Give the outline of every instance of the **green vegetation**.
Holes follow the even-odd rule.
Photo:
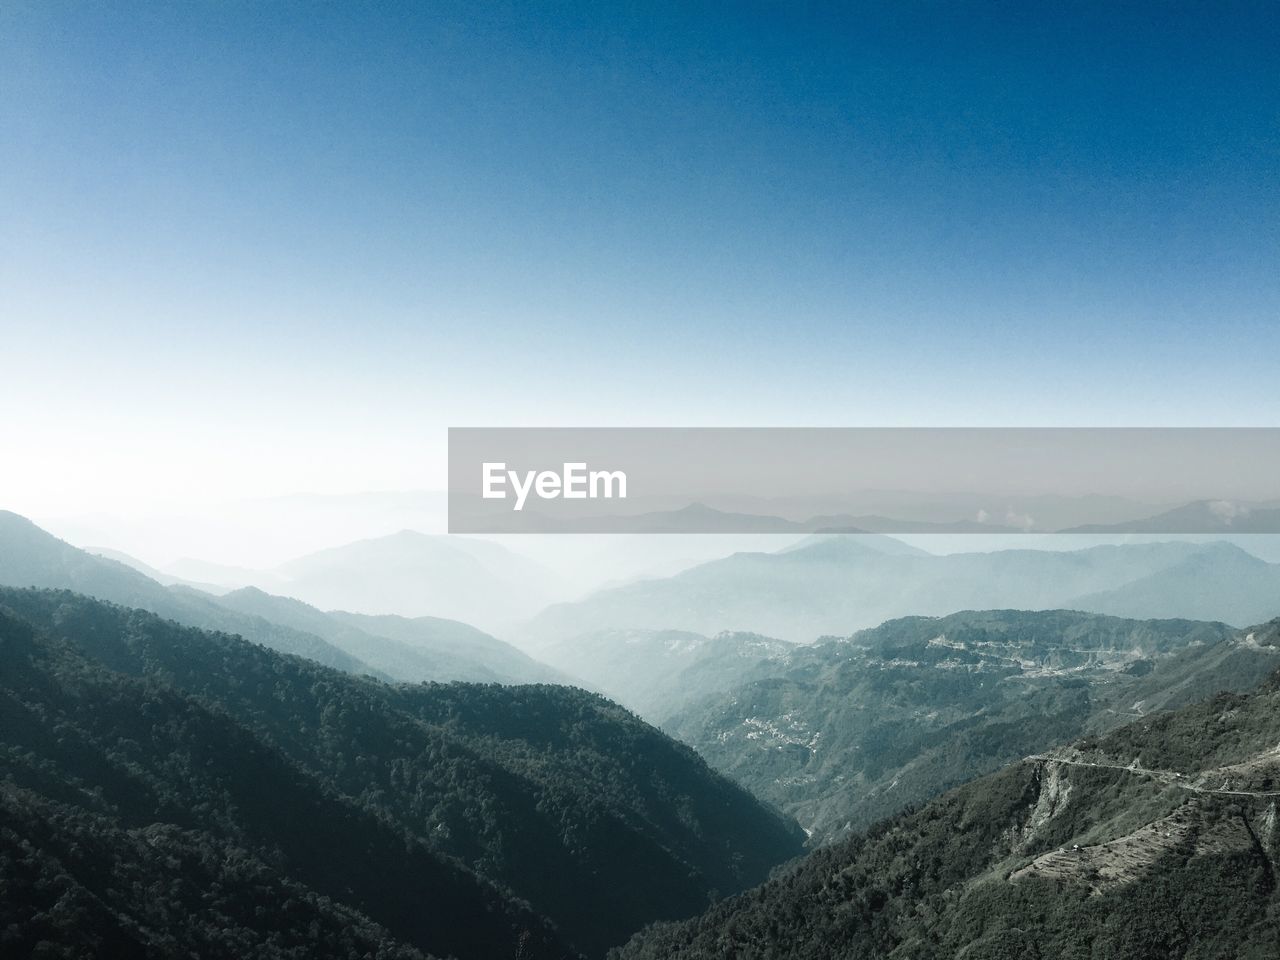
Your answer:
[[[652,919],[692,915],[714,899],[755,883],[801,848],[799,829],[711,771],[694,754],[601,697],[570,688],[455,685],[393,686],[347,675],[228,636],[191,630],[152,615],[62,592],[0,589],[0,771],[7,804],[23,815],[7,817],[2,880],[30,893],[5,899],[4,946],[61,940],[46,927],[79,926],[73,916],[37,909],[75,888],[113,919],[89,929],[119,929],[150,952],[171,955],[182,944],[206,944],[223,928],[279,946],[278,955],[331,927],[354,939],[333,943],[334,955],[363,955],[379,942],[457,957],[559,957],[576,950],[597,955]],[[214,900],[195,902],[185,884],[185,856],[209,877]],[[112,871],[107,855],[118,846],[128,872]],[[159,845],[139,846],[152,831]]]
[[[1178,712],[1137,722],[1047,758],[1024,760],[813,854],[756,889],[721,903],[693,921],[651,927],[613,955],[616,960],[699,960],[785,958],[789,960],[1050,960],[1167,960],[1171,958],[1272,959],[1280,942],[1280,898],[1275,880],[1280,844],[1275,803],[1280,786],[1280,680],[1271,680],[1253,696],[1223,695]]]
[[[756,667],[760,678],[698,701],[664,723],[667,730],[698,749],[711,764],[798,819],[818,843],[860,828],[1022,757],[1091,732],[1113,728],[1150,711],[1183,705],[1222,689],[1249,690],[1280,665],[1280,648],[1245,639],[1237,630],[1220,624],[1173,620],[1137,621],[1066,611],[989,611],[900,619],[846,639],[797,648],[783,658]]]

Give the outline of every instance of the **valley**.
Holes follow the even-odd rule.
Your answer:
[[[1227,577],[1241,551],[1217,545],[1163,544],[1057,554],[932,556],[886,539],[816,537],[773,554],[744,554],[545,609],[507,640],[448,617],[326,609],[252,586],[218,590],[175,578],[164,584],[128,564],[75,548],[15,515],[0,515],[0,803],[12,828],[0,834],[0,871],[29,912],[7,915],[7,946],[64,941],[69,949],[210,952],[234,941],[244,955],[279,958],[308,944],[329,955],[484,958],[770,956],[772,937],[786,929],[789,957],[950,957],[960,939],[976,936],[965,957],[1003,957],[1010,948],[1077,950],[1076,927],[1098,930],[1071,890],[1106,900],[1121,915],[1194,872],[1248,915],[1242,950],[1265,928],[1265,892],[1224,879],[1242,863],[1271,863],[1280,765],[1269,717],[1250,697],[1272,698],[1280,656],[1280,619],[1242,628],[1219,620],[1125,617],[1081,610],[996,608],[904,617],[799,643],[744,629],[704,633],[665,624],[724,624],[765,602],[794,629],[853,607],[835,598],[872,572],[880,589],[945,560],[947,590],[1025,599],[1034,579],[1053,580],[1061,591],[1126,577],[1140,596],[1197,568]],[[418,540],[401,539],[397,575],[406,584],[432,576]],[[1225,698],[1211,741],[1176,718]],[[848,905],[819,917],[833,863],[842,863],[838,886]],[[879,849],[888,837],[930,869],[913,875]],[[952,834],[983,838],[976,849],[936,843],[937,824],[954,816]],[[341,585],[349,568],[342,548],[323,553],[325,576]],[[654,604],[637,626],[617,600],[630,594]],[[1014,918],[1033,903],[1056,918],[1033,928]],[[383,547],[363,544],[352,555],[377,563]],[[914,908],[892,906],[911,889],[922,897]],[[775,592],[752,599],[757,576]],[[736,585],[689,593],[686,583]],[[123,876],[102,870],[115,857]]]
[[[807,3],[206,0],[0,0],[0,960],[1280,960],[1280,3]]]

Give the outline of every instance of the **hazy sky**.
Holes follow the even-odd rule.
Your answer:
[[[836,4],[498,4],[70,3],[12,0],[0,10],[0,505],[36,515],[97,509],[123,501],[443,486],[444,427],[452,425],[1276,425],[1280,418],[1280,9],[1273,4]]]

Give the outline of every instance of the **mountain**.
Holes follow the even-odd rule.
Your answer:
[[[1109,524],[1092,524],[1073,527],[1063,532],[1074,533],[1156,533],[1174,531],[1182,533],[1215,534],[1280,534],[1280,506],[1274,503],[1249,503],[1219,500],[1200,500],[1142,519]]]
[[[567,682],[567,678],[509,645],[464,623],[437,618],[374,617],[340,612],[325,613],[297,600],[272,595],[249,586],[217,598],[219,606],[318,636],[395,680],[412,682],[460,680],[478,682],[514,683]]]
[[[1116,588],[1081,596],[1077,602],[1082,608],[1122,616],[1141,616],[1159,605],[1167,616],[1194,618],[1222,603],[1223,586],[1229,583],[1233,612],[1232,622],[1243,623],[1257,622],[1274,616],[1280,603],[1280,565],[1268,563],[1231,544],[1213,542],[1169,567]]]
[[[120,562],[91,554],[56,538],[17,514],[0,510],[0,585],[71,590],[104,600],[145,609],[190,626],[233,633],[282,652],[296,654],[350,673],[374,673],[373,668],[318,636],[235,611],[219,604],[216,598],[188,588],[168,588]]]
[[[798,819],[817,844],[870,824],[1020,757],[1092,731],[1109,729],[1147,712],[1180,706],[1221,689],[1249,689],[1280,666],[1280,647],[1251,640],[1224,624],[1176,620],[1137,621],[1067,611],[988,611],[896,620],[849,638],[797,648],[782,658],[757,666],[758,678],[693,702],[663,723],[667,730],[697,749],[715,767]]]
[[[418,651],[438,663],[455,664],[440,679],[508,683],[578,683],[577,679],[568,676],[530,657],[510,644],[467,624],[436,617],[419,617],[409,618],[393,615],[369,615],[330,610],[329,618],[358,628],[367,633],[390,639]]]
[[[815,548],[820,552],[822,545],[833,544],[837,545],[826,549],[840,550],[842,546],[864,547],[885,555],[926,557],[932,555],[927,551],[890,536],[872,533],[853,534],[849,533],[811,533],[793,543],[776,550],[777,553],[787,553]]]
[[[146,609],[190,626],[235,633],[283,652],[297,654],[354,674],[372,674],[382,678],[412,682],[460,680],[509,683],[565,682],[567,678],[500,640],[464,624],[441,619],[365,618],[350,614],[328,614],[296,600],[271,595],[255,588],[242,588],[218,597],[179,583],[166,588],[123,563],[82,551],[55,538],[17,515],[0,513],[0,584],[74,590],[99,598]]]
[[[225,592],[225,589],[215,584],[185,578],[157,569],[134,557],[121,551],[100,547],[86,547],[85,552],[126,565],[164,586],[185,586],[201,590],[206,593],[216,594]]]
[[[804,526],[811,530],[853,533],[904,534],[924,533],[953,534],[981,533],[986,534],[1018,534],[1023,532],[1023,528],[975,519],[962,519],[950,521],[936,521],[901,519],[877,515],[832,514],[812,517]]]
[[[280,579],[267,571],[261,571],[239,566],[220,564],[195,558],[182,557],[166,565],[164,573],[189,583],[205,583],[213,585],[217,588],[206,592],[224,592],[254,585],[265,590],[276,590],[280,585]]]
[[[538,646],[538,658],[573,674],[600,692],[633,709],[651,722],[660,723],[693,700],[728,689],[758,674],[762,667],[787,654],[794,645],[754,634],[726,632],[712,637],[681,631],[616,630],[600,631]]]
[[[1280,897],[1276,881],[1280,850],[1276,811],[1280,784],[1280,678],[1271,678],[1253,695],[1221,694],[1179,711],[1142,719],[1103,736],[1089,736],[1068,749],[1039,753],[813,854],[752,891],[722,902],[692,921],[652,926],[611,956],[614,960],[685,960],[786,957],[790,960],[1014,960],[1018,958],[1118,958],[1144,960],[1216,957],[1252,960],[1275,957],[1280,937]]]
[[[382,816],[375,806],[338,790],[320,771],[305,769],[266,736],[209,702],[155,676],[164,660],[189,657],[197,669],[218,657],[237,657],[240,680],[258,688],[288,681],[305,662],[69,594],[1,590],[0,600],[0,805],[6,826],[0,832],[0,914],[4,954],[57,957],[219,955],[278,957],[375,954],[485,958],[526,953],[551,960],[573,952],[540,917],[470,870],[432,850],[423,838]]]
[[[423,534],[406,530],[394,535],[355,542],[301,557],[269,571],[273,579],[272,590],[324,609],[339,609],[368,614],[395,614],[407,617],[433,616],[463,621],[488,630],[500,630],[507,624],[531,616],[554,596],[555,578],[541,566],[495,543],[467,538]]]
[[[734,496],[717,497],[715,507],[699,501],[670,509],[641,509],[637,512],[580,514],[526,508],[519,513],[489,507],[477,498],[459,507],[462,527],[466,532],[488,534],[516,533],[603,534],[646,533],[683,534],[747,533],[942,534],[1099,533],[1138,532],[1172,534],[1213,533],[1280,533],[1280,506],[1276,503],[1246,503],[1234,501],[1197,501],[1144,517],[1159,506],[1115,497],[1086,496],[1080,497],[1043,496],[1003,498],[988,494],[931,494],[922,496],[886,491],[843,499],[799,498],[764,500]],[[827,509],[804,513],[819,504]]]
[[[421,952],[463,957],[562,956],[569,947],[597,956],[652,919],[691,916],[713,899],[763,880],[770,868],[800,852],[800,829],[712,771],[692,752],[601,697],[566,687],[456,684],[396,686],[352,676],[222,634],[192,630],[154,616],[64,592],[1,589],[0,782],[22,792],[14,802],[73,855],[77,839],[58,823],[79,820],[102,853],[150,828],[173,837],[174,857],[194,843],[215,880],[225,859],[233,876],[269,873],[267,886],[283,891],[298,883],[323,908],[355,912]],[[176,912],[187,890],[169,890],[177,869],[125,850],[129,874],[114,875],[91,852],[91,863],[51,865],[36,884],[43,891],[63,877],[120,912],[119,927],[138,932],[145,905],[128,905],[128,891],[157,890],[156,918]],[[217,912],[173,919],[173,937],[195,936],[182,924],[217,927]],[[212,893],[240,904],[254,902],[256,886],[219,886]],[[34,936],[39,918],[19,903],[19,936]],[[245,910],[234,922],[259,931],[273,916]],[[144,934],[162,940],[171,934],[163,925]]]
[[[1172,609],[1189,618],[1245,624],[1280,614],[1280,565],[1263,563],[1231,545],[1170,542],[1097,547],[1069,552],[1022,550],[942,555],[890,553],[864,538],[831,537],[780,553],[740,553],[661,579],[649,580],[600,591],[580,601],[554,605],[535,617],[516,638],[536,650],[538,644],[611,629],[679,630],[708,635],[729,631],[750,631],[794,642],[809,642],[822,635],[840,636],[905,614],[940,615],[964,609],[1002,608],[1119,611],[1134,617],[1160,617]],[[1194,590],[1187,590],[1188,569],[1199,579]]]

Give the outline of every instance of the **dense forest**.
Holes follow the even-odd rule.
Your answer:
[[[75,903],[112,919],[88,927],[137,945],[141,954],[170,955],[237,931],[283,956],[312,937],[330,937],[336,955],[361,955],[382,941],[441,956],[476,957],[597,955],[654,918],[691,916],[713,901],[765,879],[771,867],[800,852],[800,829],[706,767],[694,754],[601,697],[567,687],[391,684],[352,676],[227,635],[196,631],[149,614],[58,591],[0,589],[0,768],[9,823],[5,836],[4,883],[27,894],[5,898],[5,947],[14,951],[63,942],[58,930],[77,926]]]
[[[785,958],[797,960],[940,960],[961,957],[971,960],[1162,960],[1191,957],[1251,960],[1276,957],[1280,939],[1280,903],[1275,874],[1280,847],[1276,808],[1280,787],[1280,683],[1277,676],[1252,695],[1221,694],[1194,706],[1135,722],[1109,734],[1085,738],[1072,748],[1023,760],[813,854],[756,889],[721,903],[693,921],[652,927],[614,955],[615,960],[699,960]]]
[[[895,620],[842,640],[830,639],[754,665],[755,678],[696,700],[664,722],[664,729],[697,748],[712,765],[795,817],[819,843],[860,828],[1036,751],[1091,733],[1111,729],[1152,711],[1184,705],[1220,690],[1250,690],[1280,664],[1280,649],[1223,624],[1176,620],[1138,621],[1077,612],[997,610]]]

